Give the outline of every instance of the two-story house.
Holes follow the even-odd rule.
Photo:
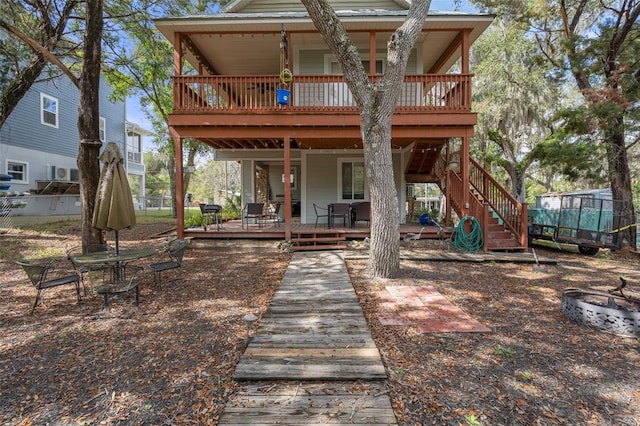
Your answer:
[[[22,206],[26,203],[26,207],[13,211],[14,215],[62,215],[80,214],[79,179],[77,164],[79,137],[77,128],[79,97],[78,89],[64,76],[52,81],[35,83],[0,129],[0,172],[13,176],[9,189],[2,196],[19,196]],[[111,90],[105,80],[101,78],[100,97],[100,139],[105,143],[113,140],[118,144],[124,156],[127,173],[139,192],[133,196],[142,201],[144,197],[144,176],[145,170],[142,158],[142,137],[149,133],[135,124],[126,122],[126,108],[124,102],[113,102],[108,99]]]
[[[284,203],[284,239],[291,240],[292,223],[314,224],[318,221],[316,206],[367,201],[369,197],[363,157],[359,111],[345,82],[338,62],[314,26],[300,1],[234,0],[218,15],[174,17],[156,20],[157,27],[174,46],[174,109],[169,119],[170,133],[176,142],[177,178],[182,178],[181,142],[186,138],[195,138],[215,149],[216,159],[239,161],[242,165],[242,203]],[[472,215],[479,218],[488,230],[490,219],[498,222],[504,240],[493,247],[523,247],[526,215],[517,203],[469,157],[469,145],[477,120],[471,104],[472,76],[469,69],[470,46],[494,20],[492,15],[432,11],[424,23],[422,32],[411,54],[402,91],[394,114],[392,132],[393,167],[400,208],[398,214],[402,222],[405,217],[406,186],[415,183],[436,182],[446,196],[448,213],[452,209],[461,217]],[[406,18],[410,3],[403,0],[377,0],[373,2],[333,1],[333,6],[361,55],[362,62],[373,81],[384,72],[387,40]],[[178,232],[181,236],[197,230],[183,230],[182,209],[178,207]],[[177,203],[184,199],[179,181]]]

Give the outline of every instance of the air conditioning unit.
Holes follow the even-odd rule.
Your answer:
[[[71,170],[70,168],[62,167],[57,167],[56,165],[55,170],[54,180],[66,181],[69,181],[71,178]]]

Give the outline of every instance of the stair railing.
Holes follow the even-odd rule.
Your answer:
[[[527,241],[527,205],[520,203],[474,160],[470,158],[469,166],[470,168],[470,184],[477,194],[474,199],[480,198],[482,202],[488,206],[502,221],[507,229],[516,237],[522,247],[526,247]]]
[[[487,245],[489,230],[489,220],[490,216],[489,205],[482,200],[475,194],[472,193],[470,199],[469,206],[467,214],[476,218],[480,224],[483,234],[483,239],[485,243],[483,247],[484,252],[488,250]],[[458,213],[462,212],[462,196],[464,191],[461,178],[459,174],[448,170],[449,178],[448,182],[451,186],[451,202],[454,208]]]

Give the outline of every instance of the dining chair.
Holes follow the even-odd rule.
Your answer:
[[[361,202],[353,203],[351,205],[351,228],[355,227],[357,222],[361,221],[366,222],[369,227],[370,223],[370,202],[366,201]]]
[[[350,221],[350,204],[346,203],[334,203],[330,205],[329,214],[329,221],[330,227],[335,226],[335,218],[342,218],[344,227],[347,227],[347,222]]]
[[[322,207],[314,203],[313,205],[316,216],[315,226],[317,229],[319,218],[326,217],[328,221],[329,214],[328,213],[328,208]]]
[[[246,222],[247,230],[249,227],[249,221],[254,220],[258,225],[259,229],[263,228],[262,227],[262,223],[264,219],[264,203],[247,203],[243,210],[242,221],[242,225],[243,229]]]
[[[272,222],[277,227],[279,226],[280,222],[280,217],[279,215],[282,203],[277,202],[273,206],[269,206],[267,214],[265,216],[265,220]]]

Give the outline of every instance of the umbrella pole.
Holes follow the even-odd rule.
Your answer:
[[[120,254],[119,253],[119,235],[117,230],[113,232],[115,232],[115,241],[116,255]]]

